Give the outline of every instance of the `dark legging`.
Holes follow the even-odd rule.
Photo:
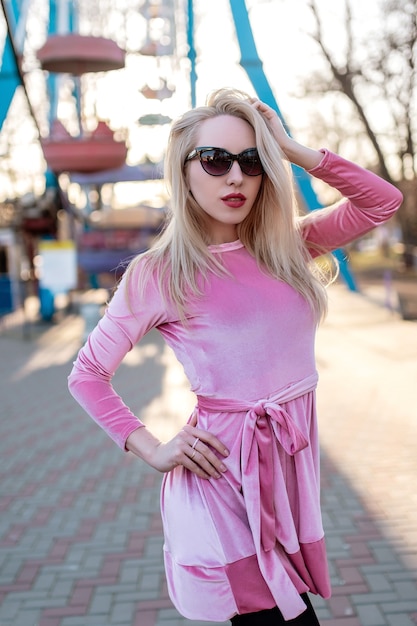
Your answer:
[[[302,594],[301,596],[308,607],[303,613],[294,619],[285,621],[280,611],[277,607],[252,613],[237,615],[231,619],[232,626],[290,626],[320,626],[317,617],[307,594]]]

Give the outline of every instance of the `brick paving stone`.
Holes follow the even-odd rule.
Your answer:
[[[357,617],[350,617],[340,618],[338,617],[334,619],[323,619],[320,623],[324,626],[364,626],[359,621]]]
[[[155,626],[157,619],[157,610],[148,610],[146,611],[139,611],[136,615],[135,620],[133,623],[134,626]],[[171,625],[174,626],[174,624]]]
[[[27,609],[21,607],[18,613],[11,621],[4,620],[4,626],[38,626],[39,622],[39,610],[30,609],[26,610]],[[0,622],[2,625],[3,626],[3,622]],[[49,626],[48,624],[44,626]]]
[[[408,614],[397,614],[395,615],[387,615],[387,619],[388,623],[391,626],[415,626],[415,621],[412,620]]]
[[[123,624],[131,624],[133,619],[135,608],[135,602],[121,602],[119,601],[113,605],[111,613],[111,622],[122,625]]]
[[[351,600],[348,596],[341,595],[339,596],[333,596],[328,602],[328,604],[334,617],[342,617],[351,616],[355,613],[355,609],[353,608]]]
[[[87,616],[78,616],[64,617],[58,620],[58,626],[112,626],[112,622],[111,622],[106,618],[103,619],[103,616],[98,616],[91,615]],[[45,626],[48,626],[48,621],[45,621]]]
[[[388,603],[390,602],[385,602],[381,604],[381,607],[384,612],[388,614],[402,613],[406,613],[411,614],[415,610],[416,604],[416,600],[415,598],[411,600],[401,600],[394,602]]]
[[[102,590],[94,589],[92,597],[90,607],[90,611],[92,615],[101,615],[103,620],[106,615],[110,614],[111,606],[113,601],[112,594],[108,589]]]
[[[187,620],[178,614],[168,597],[162,559],[162,530],[159,508],[160,474],[120,450],[82,412],[67,392],[66,378],[79,345],[83,327],[78,316],[68,316],[55,325],[34,326],[29,340],[11,328],[0,331],[0,458],[0,626],[205,626],[208,622]],[[416,323],[407,322],[358,294],[352,294],[337,284],[331,291],[330,317],[318,333],[317,355],[320,378],[318,397],[321,440],[323,518],[328,542],[333,597],[328,601],[312,596],[312,600],[323,626],[409,626],[417,623],[417,497],[414,486],[417,464],[414,445],[417,435],[417,421],[410,410],[417,405],[417,366]],[[113,381],[134,411],[161,437],[171,436],[179,429],[194,403],[180,369],[155,333],[151,333],[128,357]],[[19,432],[19,447],[14,443]]]
[[[368,574],[366,578],[371,590],[375,592],[388,592],[392,590],[393,586],[389,580],[384,574],[380,573],[381,574],[376,574],[372,575]]]
[[[365,604],[363,605],[358,605],[357,608],[359,618],[362,626],[386,626],[387,622],[385,617],[380,609],[378,605],[372,604]]]
[[[394,583],[394,587],[399,597],[404,600],[416,600],[417,596],[417,586],[415,581],[408,580],[403,582]]]

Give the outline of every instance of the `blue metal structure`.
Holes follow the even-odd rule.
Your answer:
[[[24,40],[26,21],[30,0],[0,0],[0,4],[7,26],[6,40],[2,51],[0,47],[0,132],[7,116],[12,101],[17,88],[22,86],[24,89],[24,84],[18,63],[19,56],[23,53]],[[75,3],[65,3],[58,0],[49,0],[49,10],[48,35],[67,32],[73,32],[78,21]],[[50,119],[56,116],[58,103],[57,85],[58,77],[50,72],[47,79],[50,104]]]
[[[6,21],[7,28],[3,51],[0,60],[0,131],[1,131],[15,93],[17,88],[23,85],[21,74],[19,69],[16,51],[13,44],[12,35],[16,28],[20,12],[19,2],[16,0],[6,0],[1,3]]]
[[[8,31],[2,55],[0,69],[0,132],[15,92],[20,84],[24,87],[18,64],[17,55],[14,45],[14,37],[20,22],[25,21],[30,0],[0,0],[8,25]],[[240,64],[246,72],[259,98],[275,109],[286,127],[288,129],[263,69],[263,65],[258,53],[252,32],[245,0],[229,0],[241,54]],[[49,0],[49,17],[48,34],[71,32],[76,29],[78,19],[76,3],[62,2],[58,0]],[[188,16],[187,38],[189,51],[190,69],[191,103],[193,107],[196,103],[196,54],[194,42],[194,21],[193,0],[186,0],[186,8]],[[323,207],[312,186],[310,177],[302,168],[294,167],[293,171],[301,194],[309,211]],[[345,256],[341,250],[337,250],[334,254],[339,263],[341,274],[350,290],[357,291],[354,278],[349,269]],[[50,121],[56,116],[58,91],[57,86],[58,76],[50,74],[48,78],[48,89],[50,101]]]
[[[262,63],[259,57],[250,24],[245,0],[230,0],[230,4],[241,54],[240,63],[247,73],[259,98],[267,104],[276,110],[287,130],[288,128],[283,117],[264,72]],[[320,202],[312,186],[310,176],[301,168],[293,167],[295,178],[304,201],[309,210],[315,210],[323,206]],[[334,255],[338,261],[341,274],[350,290],[357,291],[357,287],[353,276],[348,266],[346,258],[342,250],[335,250]]]
[[[196,106],[196,83],[197,79],[196,66],[196,52],[194,42],[194,15],[193,0],[187,0],[187,12],[188,16],[187,33],[188,53],[188,57],[190,61],[190,80],[191,100],[191,104],[193,108]]]
[[[0,54],[0,132],[8,114],[15,93],[18,88],[22,88],[26,91],[24,81],[19,66],[19,58],[23,53],[26,28],[26,21],[29,8],[30,0],[1,0],[1,6],[7,27],[7,31],[3,49]],[[71,32],[76,19],[74,5],[60,2],[60,0],[49,0],[49,11],[48,34],[54,34],[61,31]],[[40,313],[43,320],[50,320],[55,312],[54,297],[48,288],[39,286]],[[50,106],[49,111],[50,122],[56,115],[58,104],[58,92],[57,88],[58,78],[51,73],[47,79]],[[46,188],[54,188],[58,186],[55,174],[48,169],[45,174]],[[36,124],[36,118],[31,108],[31,103],[26,93],[27,102],[33,118]]]
[[[59,0],[49,0],[49,7],[48,36],[58,34],[65,34],[77,31],[78,20],[77,3],[71,2],[64,3]],[[49,120],[50,124],[57,118],[58,102],[58,88],[60,77],[56,74],[50,72],[47,78],[47,85],[49,101]],[[76,102],[78,108],[80,105],[78,94],[77,94]]]
[[[262,62],[258,54],[251,27],[245,0],[229,0],[241,54],[240,64],[246,72],[259,98],[277,111],[287,131],[290,132],[276,101],[264,71]],[[293,166],[294,176],[301,194],[308,209],[313,210],[323,207],[312,186],[310,176],[301,168]],[[195,67],[196,51],[195,53],[193,30],[194,26],[193,7],[193,0],[188,0],[188,38],[189,51],[188,55],[191,65],[190,75],[192,99],[192,106],[195,106],[195,84],[197,77]],[[346,257],[342,250],[337,250],[333,253],[340,267],[340,272],[350,290],[357,291],[356,283],[347,263]]]
[[[7,116],[8,112],[16,91],[19,87],[24,88],[22,76],[20,71],[17,52],[14,46],[14,40],[12,35],[15,30],[19,14],[19,8],[17,2],[11,0],[8,4],[8,11],[6,14],[5,2],[2,0],[1,4],[6,22],[6,31],[3,50],[0,49],[0,133]],[[21,302],[21,295],[17,272],[7,267],[6,273],[0,275],[0,317],[14,311]],[[10,236],[0,238],[0,246],[11,250],[14,244],[14,238]],[[10,258],[10,252],[7,256]]]

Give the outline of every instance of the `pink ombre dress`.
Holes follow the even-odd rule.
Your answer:
[[[319,449],[315,396],[317,377],[314,350],[316,322],[308,304],[292,287],[263,273],[240,241],[210,247],[211,252],[220,257],[229,274],[209,277],[203,296],[192,300],[187,310],[188,325],[180,323],[175,307],[164,301],[152,276],[141,300],[134,286],[128,285],[132,306],[127,305],[124,284],[118,289],[105,314],[79,354],[68,382],[73,396],[123,450],[128,435],[141,425],[112,387],[111,378],[128,351],[152,328],[157,328],[181,362],[197,399],[198,426],[214,433],[231,451],[225,462],[229,470],[219,479],[203,480],[180,465],[164,476],[161,499],[165,538],[164,555],[170,597],[181,614],[194,620],[224,621],[237,614],[278,606],[288,621],[306,610],[299,593],[310,591],[329,598],[330,588],[320,509]],[[304,236],[313,249],[336,249],[390,218],[401,203],[401,194],[385,181],[326,150],[321,163],[310,173],[338,189],[346,199],[331,210],[313,212],[304,227]]]

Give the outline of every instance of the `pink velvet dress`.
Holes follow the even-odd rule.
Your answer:
[[[161,506],[165,537],[164,554],[169,593],[175,606],[186,618],[221,622],[237,614],[278,606],[288,621],[306,610],[299,593],[310,591],[327,598],[331,593],[320,510],[319,448],[315,396],[317,377],[314,349],[316,322],[308,304],[292,287],[263,273],[240,241],[210,247],[212,253],[219,256],[228,271],[228,276],[210,275],[203,296],[192,300],[187,310],[188,325],[181,324],[174,306],[164,302],[153,276],[142,300],[130,284],[128,288],[133,305],[130,309],[126,301],[124,278],[100,323],[80,351],[69,379],[70,391],[79,403],[123,450],[128,436],[141,424],[111,386],[111,377],[128,351],[152,328],[157,328],[180,361],[197,398],[198,426],[214,433],[231,451],[225,462],[229,470],[219,479],[202,480],[181,465],[163,476]],[[312,212],[303,232],[313,251],[317,245],[328,250],[338,248],[390,218],[401,203],[401,194],[387,182],[326,150],[321,163],[310,173],[338,189],[346,199],[330,210]]]

